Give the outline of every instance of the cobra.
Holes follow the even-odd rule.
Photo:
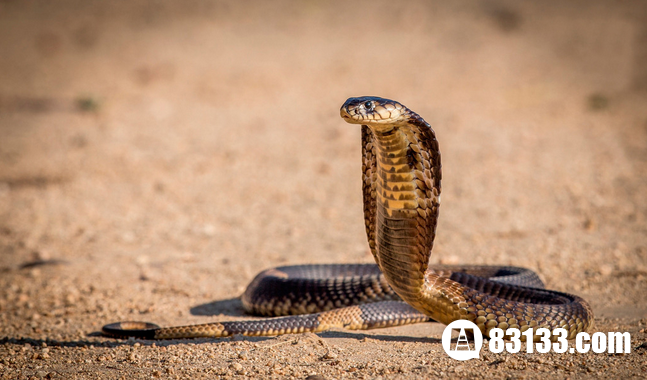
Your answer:
[[[144,322],[118,322],[103,326],[103,332],[109,336],[161,339],[207,337],[224,337],[236,334],[260,336],[307,332],[320,332],[335,327],[351,329],[367,329],[415,323],[432,319],[447,324],[462,318],[474,322],[487,337],[492,328],[519,328],[522,332],[530,328],[566,328],[569,340],[592,327],[593,313],[587,302],[578,296],[546,289],[535,273],[524,268],[493,266],[449,266],[429,265],[439,213],[442,171],[439,145],[433,130],[423,118],[397,101],[376,97],[349,98],[340,109],[341,117],[350,124],[361,124],[363,196],[363,205],[368,243],[376,264],[340,265],[310,265],[272,268],[257,275],[242,296],[243,307],[250,313],[275,317],[253,320],[210,323],[184,326],[162,327]]]

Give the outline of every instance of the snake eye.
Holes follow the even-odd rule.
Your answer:
[[[368,101],[364,103],[365,108],[368,110],[372,111],[375,107],[375,105],[373,101]]]

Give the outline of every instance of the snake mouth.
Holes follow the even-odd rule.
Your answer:
[[[353,112],[353,115],[351,115],[351,111],[346,103],[341,107],[340,112],[340,116],[347,122],[352,124],[361,122],[361,120],[358,120],[357,116],[358,116],[356,111]]]

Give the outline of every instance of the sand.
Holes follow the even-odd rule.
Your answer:
[[[458,378],[644,378],[647,373],[647,8],[641,1],[457,2],[230,2],[174,1],[165,2],[1,1],[0,14],[0,379],[279,378],[371,379]],[[535,269],[550,289],[575,293],[590,301],[595,314],[595,331],[630,331],[632,351],[628,354],[494,354],[485,348],[479,359],[459,363],[446,355],[440,342],[443,325],[432,323],[363,332],[343,331],[275,337],[154,341],[110,339],[97,334],[103,324],[120,320],[141,320],[167,325],[245,319],[238,297],[257,271],[285,264],[372,262],[362,222],[360,129],[341,120],[338,109],[348,96],[375,95],[399,100],[425,118],[437,132],[443,159],[443,195],[433,262],[514,265]]]

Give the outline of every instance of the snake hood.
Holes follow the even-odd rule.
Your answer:
[[[340,114],[343,119],[349,123],[354,124],[360,124],[379,129],[386,127],[391,128],[398,125],[407,123],[411,115],[411,111],[399,102],[383,98],[370,96],[349,98],[343,105],[340,110]]]

